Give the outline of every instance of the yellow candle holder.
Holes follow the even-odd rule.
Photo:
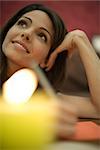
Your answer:
[[[28,103],[21,105],[10,105],[5,103],[2,98],[0,105],[0,140],[1,142],[0,149],[9,150],[13,149],[14,150],[20,150],[24,149],[28,150],[32,149],[35,150],[44,148],[46,144],[47,144],[54,141],[56,137],[56,126],[57,120],[56,118],[57,110],[54,103],[53,102],[48,96],[41,92],[40,92],[33,95]]]

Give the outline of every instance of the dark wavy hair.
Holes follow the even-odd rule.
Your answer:
[[[15,24],[22,15],[28,12],[35,10],[40,10],[46,13],[50,18],[53,24],[54,30],[54,36],[53,43],[49,52],[48,57],[60,44],[63,40],[67,32],[66,28],[61,18],[52,10],[45,6],[41,4],[31,4],[27,6],[26,6],[20,10],[11,18],[8,21],[1,31],[0,36],[0,46],[1,44],[0,51],[0,71],[1,83],[0,87],[2,87],[3,82],[7,80],[7,59],[2,50],[2,45],[7,33],[11,27]],[[58,57],[57,57],[54,65],[50,71],[46,72],[44,71],[47,77],[51,83],[53,87],[57,90],[60,82],[63,79],[65,70],[65,66],[67,54],[67,51],[63,51],[62,53],[58,54]]]

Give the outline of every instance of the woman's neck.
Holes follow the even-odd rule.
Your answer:
[[[7,76],[8,78],[12,76],[15,72],[23,68],[23,67],[20,66],[15,64],[14,63],[10,61],[8,64],[7,69]]]

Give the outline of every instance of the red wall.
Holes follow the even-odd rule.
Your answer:
[[[40,2],[47,5],[48,6],[55,10],[61,16],[65,23],[68,30],[69,31],[73,29],[79,28],[83,30],[87,33],[90,38],[93,37],[94,34],[100,34],[100,1],[66,1],[68,0],[63,1],[59,0],[60,1],[52,1],[54,0],[48,1],[49,0],[41,1],[27,0],[21,1],[17,0],[19,1],[0,1],[1,9],[1,14],[0,25],[3,26],[3,25],[7,20],[7,19],[15,13],[18,9],[27,4],[29,4],[33,2]]]

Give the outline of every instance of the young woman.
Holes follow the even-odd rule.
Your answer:
[[[2,88],[3,83],[9,78],[18,70],[24,68],[30,68],[30,65],[33,60],[35,60],[37,64],[42,68],[50,55],[55,49],[64,39],[65,36],[67,32],[65,27],[62,21],[59,16],[48,8],[42,5],[38,4],[32,4],[23,8],[14,15],[8,22],[2,30],[0,38],[1,43],[0,60],[1,60],[0,64],[1,87]],[[71,134],[75,131],[75,125],[77,120],[77,116],[75,108],[70,104],[64,103],[65,102],[60,102],[58,101],[57,107],[59,108],[59,112],[58,117],[59,121],[57,126],[58,130],[58,136],[62,136],[65,137]],[[49,72],[46,72],[46,75],[51,83],[57,92],[58,91],[59,79],[60,81],[63,76],[64,72],[64,66],[66,59],[66,55],[67,51],[65,52],[60,54],[57,59],[56,62],[53,67]],[[45,73],[45,68],[44,71]]]
[[[85,68],[89,84],[91,94],[90,98],[71,96],[66,95],[65,101],[60,102],[59,107],[61,113],[59,113],[59,119],[58,132],[59,136],[63,136],[65,137],[72,133],[75,129],[75,124],[77,120],[77,117],[98,117],[98,110],[100,107],[99,96],[100,78],[99,76],[100,72],[100,61],[94,50],[91,45],[87,37],[83,32],[78,30],[70,32],[68,34],[63,22],[59,16],[55,12],[44,6],[39,4],[32,4],[25,7],[16,13],[8,22],[3,29],[1,33],[1,46],[0,57],[1,63],[0,61],[1,67],[0,66],[1,73],[0,71],[1,79],[1,87],[4,82],[14,73],[18,70],[26,67],[30,68],[30,65],[33,59],[37,62],[37,63],[44,71],[49,80],[56,91],[59,91],[59,82],[63,79],[64,75],[65,69],[64,69],[66,61],[67,51],[70,56],[70,49],[78,48],[78,49]],[[78,116],[76,113],[76,108],[78,111]]]
[[[35,17],[37,17],[37,21],[40,22],[40,18],[42,22],[40,23],[44,22],[43,27],[43,29],[41,24],[39,24],[39,32],[37,29],[36,33],[38,37],[40,37],[41,40],[42,38],[41,43],[38,38],[39,43],[37,43],[37,40],[35,46],[36,44],[39,48],[37,49],[40,49],[42,44],[44,46],[43,49],[46,47],[46,53],[44,57],[48,58],[50,54],[61,42],[64,38],[64,37],[67,32],[65,27],[62,21],[58,15],[52,11],[45,7],[41,5],[37,4],[33,4],[28,6],[27,6],[21,10],[14,16],[10,19],[3,29],[1,33],[1,50],[0,54],[1,60],[1,85],[14,71],[15,73],[15,69],[13,72],[11,71],[10,75],[7,75],[7,68],[9,67],[7,61],[7,57],[9,57],[5,55],[5,52],[3,52],[2,47],[4,41],[6,37],[8,31],[13,29],[13,25],[14,26],[14,30],[16,30],[16,34],[19,31],[21,35],[20,34],[20,39],[23,39],[24,42],[26,43],[28,40],[25,41],[25,37],[27,33],[27,29],[33,25],[35,24],[32,24],[31,26],[31,21],[29,17],[29,19],[25,17],[23,19],[24,14],[33,10],[41,10],[41,11],[40,15],[36,14]],[[47,75],[53,84],[54,85],[57,87],[55,84],[57,83],[56,81],[61,77],[64,72],[63,66],[64,66],[66,58],[66,54],[64,54],[68,52],[65,52],[59,56],[56,61],[58,61],[57,62],[49,72]],[[43,20],[41,17],[43,13],[44,12],[48,15],[49,19],[48,20],[52,20],[51,25],[48,25],[48,24],[47,19]],[[30,59],[30,55],[31,53],[27,50],[28,55],[27,55],[29,59],[28,60],[24,59],[24,55],[22,54],[23,55],[23,59],[21,59],[21,61],[24,60],[24,63],[29,61]],[[34,57],[39,57],[44,54],[42,49],[41,51],[37,50],[39,51],[37,55],[39,56],[37,56],[32,57],[35,59]],[[40,62],[37,61],[37,63],[41,66],[43,66],[42,61],[41,59]],[[21,65],[19,64],[20,67],[26,67],[26,64]],[[11,59],[18,59],[16,58],[11,56]],[[56,73],[60,75],[56,77]],[[32,41],[33,45],[34,45],[35,42]],[[33,49],[33,47],[28,47],[31,49]],[[34,16],[31,17],[34,18]],[[21,19],[21,20],[18,19],[22,18]],[[35,22],[34,19],[33,21]],[[20,28],[15,28],[18,27]],[[17,53],[16,56],[17,58]],[[30,20],[30,22],[28,21]],[[44,44],[43,42],[44,40]],[[42,59],[44,58],[40,58]],[[47,28],[44,28],[45,27]],[[9,37],[8,38],[9,40]],[[18,61],[17,62],[18,64]],[[19,70],[19,67],[18,68]]]

